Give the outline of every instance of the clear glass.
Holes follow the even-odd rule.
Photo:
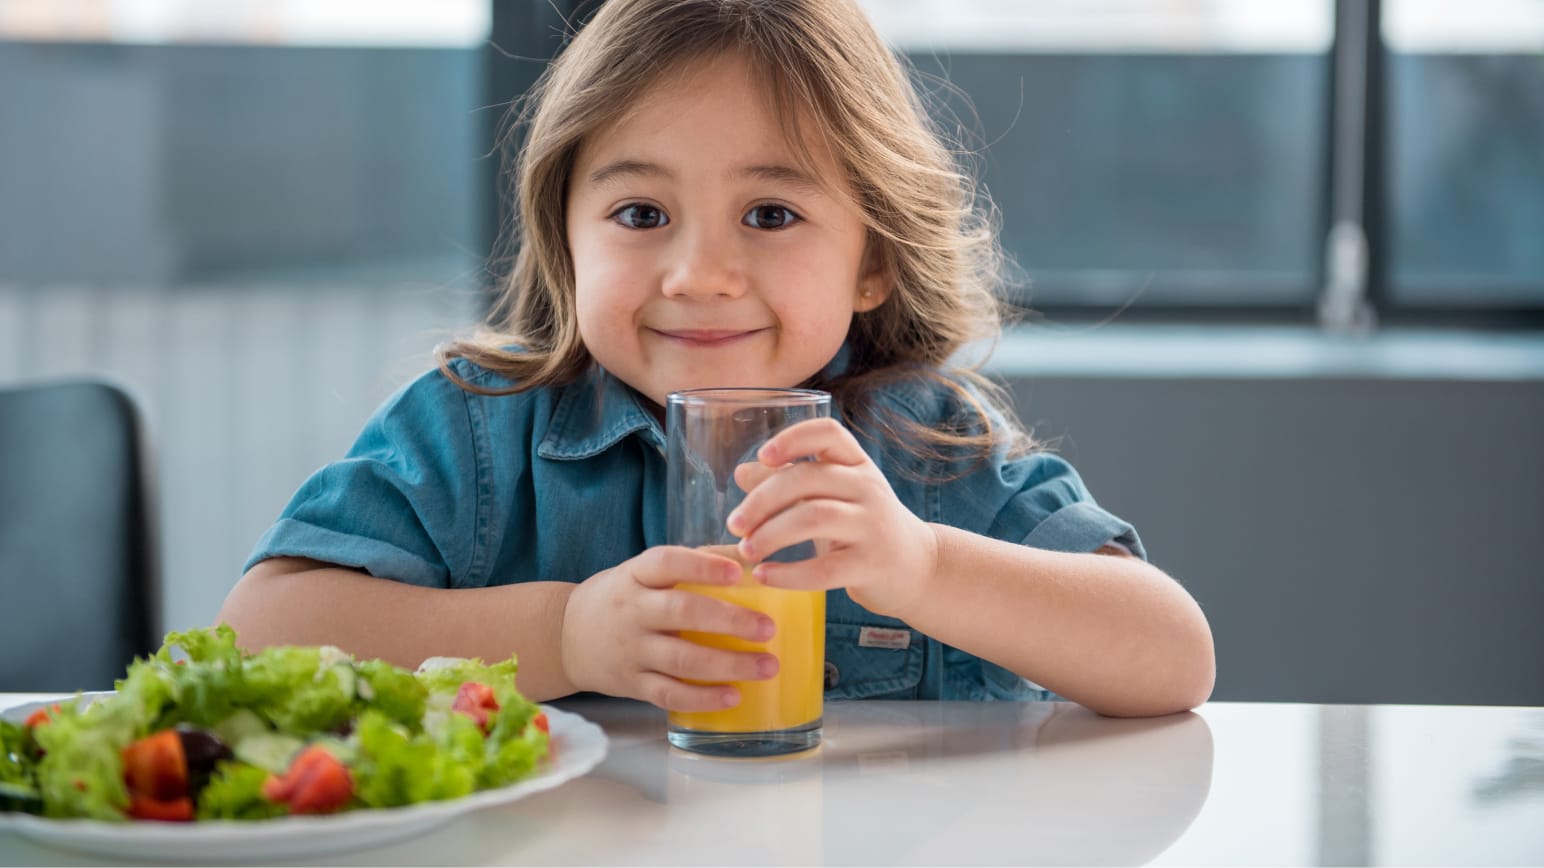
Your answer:
[[[672,712],[668,717],[670,743],[685,750],[718,756],[761,757],[803,752],[818,746],[821,738],[825,635],[825,593],[766,588],[752,579],[748,563],[738,584],[730,587],[683,584],[678,587],[767,613],[777,625],[775,637],[764,644],[716,634],[682,632],[683,637],[711,647],[770,653],[779,658],[780,671],[773,679],[733,683],[742,696],[738,706],[718,712]],[[670,394],[667,400],[667,543],[714,549],[733,557],[738,539],[727,530],[727,516],[746,496],[734,479],[735,467],[754,460],[758,448],[775,434],[799,422],[830,415],[830,395],[813,389],[697,389]],[[768,560],[797,561],[813,555],[813,543],[804,543],[775,552]]]

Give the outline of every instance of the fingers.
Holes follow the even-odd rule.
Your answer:
[[[811,458],[836,464],[855,465],[866,462],[868,457],[852,433],[834,419],[822,418],[804,421],[789,427],[770,438],[758,451],[757,458],[765,466],[776,467],[802,459]]]
[[[718,553],[678,546],[660,546],[648,550],[633,560],[631,574],[638,583],[649,588],[666,589],[680,583],[727,585],[735,583],[741,576],[743,567],[725,552]]]
[[[689,712],[704,712],[717,711],[737,705],[740,699],[739,691],[730,685],[693,685],[656,672],[641,673],[636,683],[637,689],[633,697],[670,711]]]
[[[655,633],[639,648],[642,669],[680,679],[701,682],[759,681],[775,676],[780,668],[775,655],[761,651],[734,651],[702,645],[685,638]]]
[[[742,491],[750,492],[780,470],[787,469],[797,465],[772,466],[764,465],[758,461],[740,464],[733,471],[734,482]]]
[[[709,551],[676,547],[654,547],[615,568],[596,574],[573,591],[565,608],[562,641],[563,666],[571,683],[577,688],[642,699],[673,711],[712,711],[731,707],[739,702],[739,691],[727,682],[757,682],[777,675],[779,661],[758,644],[772,640],[777,626],[766,614],[710,594],[737,593],[712,591],[711,587],[735,586],[741,579],[744,568],[728,546]]]
[[[638,650],[637,663],[641,669],[634,681],[639,698],[671,711],[716,711],[739,704],[740,692],[727,682],[759,681],[774,677],[781,667],[775,655],[758,651],[735,651],[698,644],[690,639],[662,633],[648,635]]]
[[[756,563],[786,547],[816,539],[841,544],[851,542],[859,537],[864,515],[861,507],[853,503],[827,498],[818,498],[800,502],[770,517],[742,539],[739,545],[739,553],[749,562]]]
[[[764,642],[770,640],[776,633],[775,621],[764,613],[728,602],[685,590],[670,590],[651,595],[641,607],[641,626],[649,630],[664,633],[686,631],[717,634],[735,637],[751,642]]]
[[[765,562],[755,567],[754,574],[757,581],[769,587],[788,590],[819,591],[848,587],[853,576],[857,575],[862,565],[854,562],[846,552],[827,554],[797,562]]]
[[[841,502],[856,503],[875,494],[877,472],[871,466],[857,467],[809,462],[801,462],[777,469],[751,491],[726,520],[730,532],[745,538],[758,533],[761,526],[773,516],[801,504],[824,499]],[[777,549],[758,544],[757,548],[763,556]],[[739,549],[740,557],[747,557],[743,547]]]

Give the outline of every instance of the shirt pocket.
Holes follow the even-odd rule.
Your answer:
[[[919,632],[904,628],[881,627],[828,623],[826,641],[826,699],[911,699],[916,697],[923,672],[926,638]]]

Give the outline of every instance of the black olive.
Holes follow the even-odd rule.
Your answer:
[[[331,733],[341,738],[348,738],[354,731],[354,719],[347,719],[331,729]]]
[[[43,813],[43,801],[41,795],[35,787],[25,783],[0,781],[0,811],[17,811],[31,813]]]
[[[218,762],[232,759],[233,751],[217,736],[209,731],[188,727],[177,727],[187,766],[189,791],[195,800],[209,780]]]

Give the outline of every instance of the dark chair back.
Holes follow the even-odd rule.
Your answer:
[[[158,604],[145,438],[135,403],[121,388],[101,382],[72,381],[0,386],[0,691],[63,691],[109,689],[135,655],[148,654],[158,645]]]

